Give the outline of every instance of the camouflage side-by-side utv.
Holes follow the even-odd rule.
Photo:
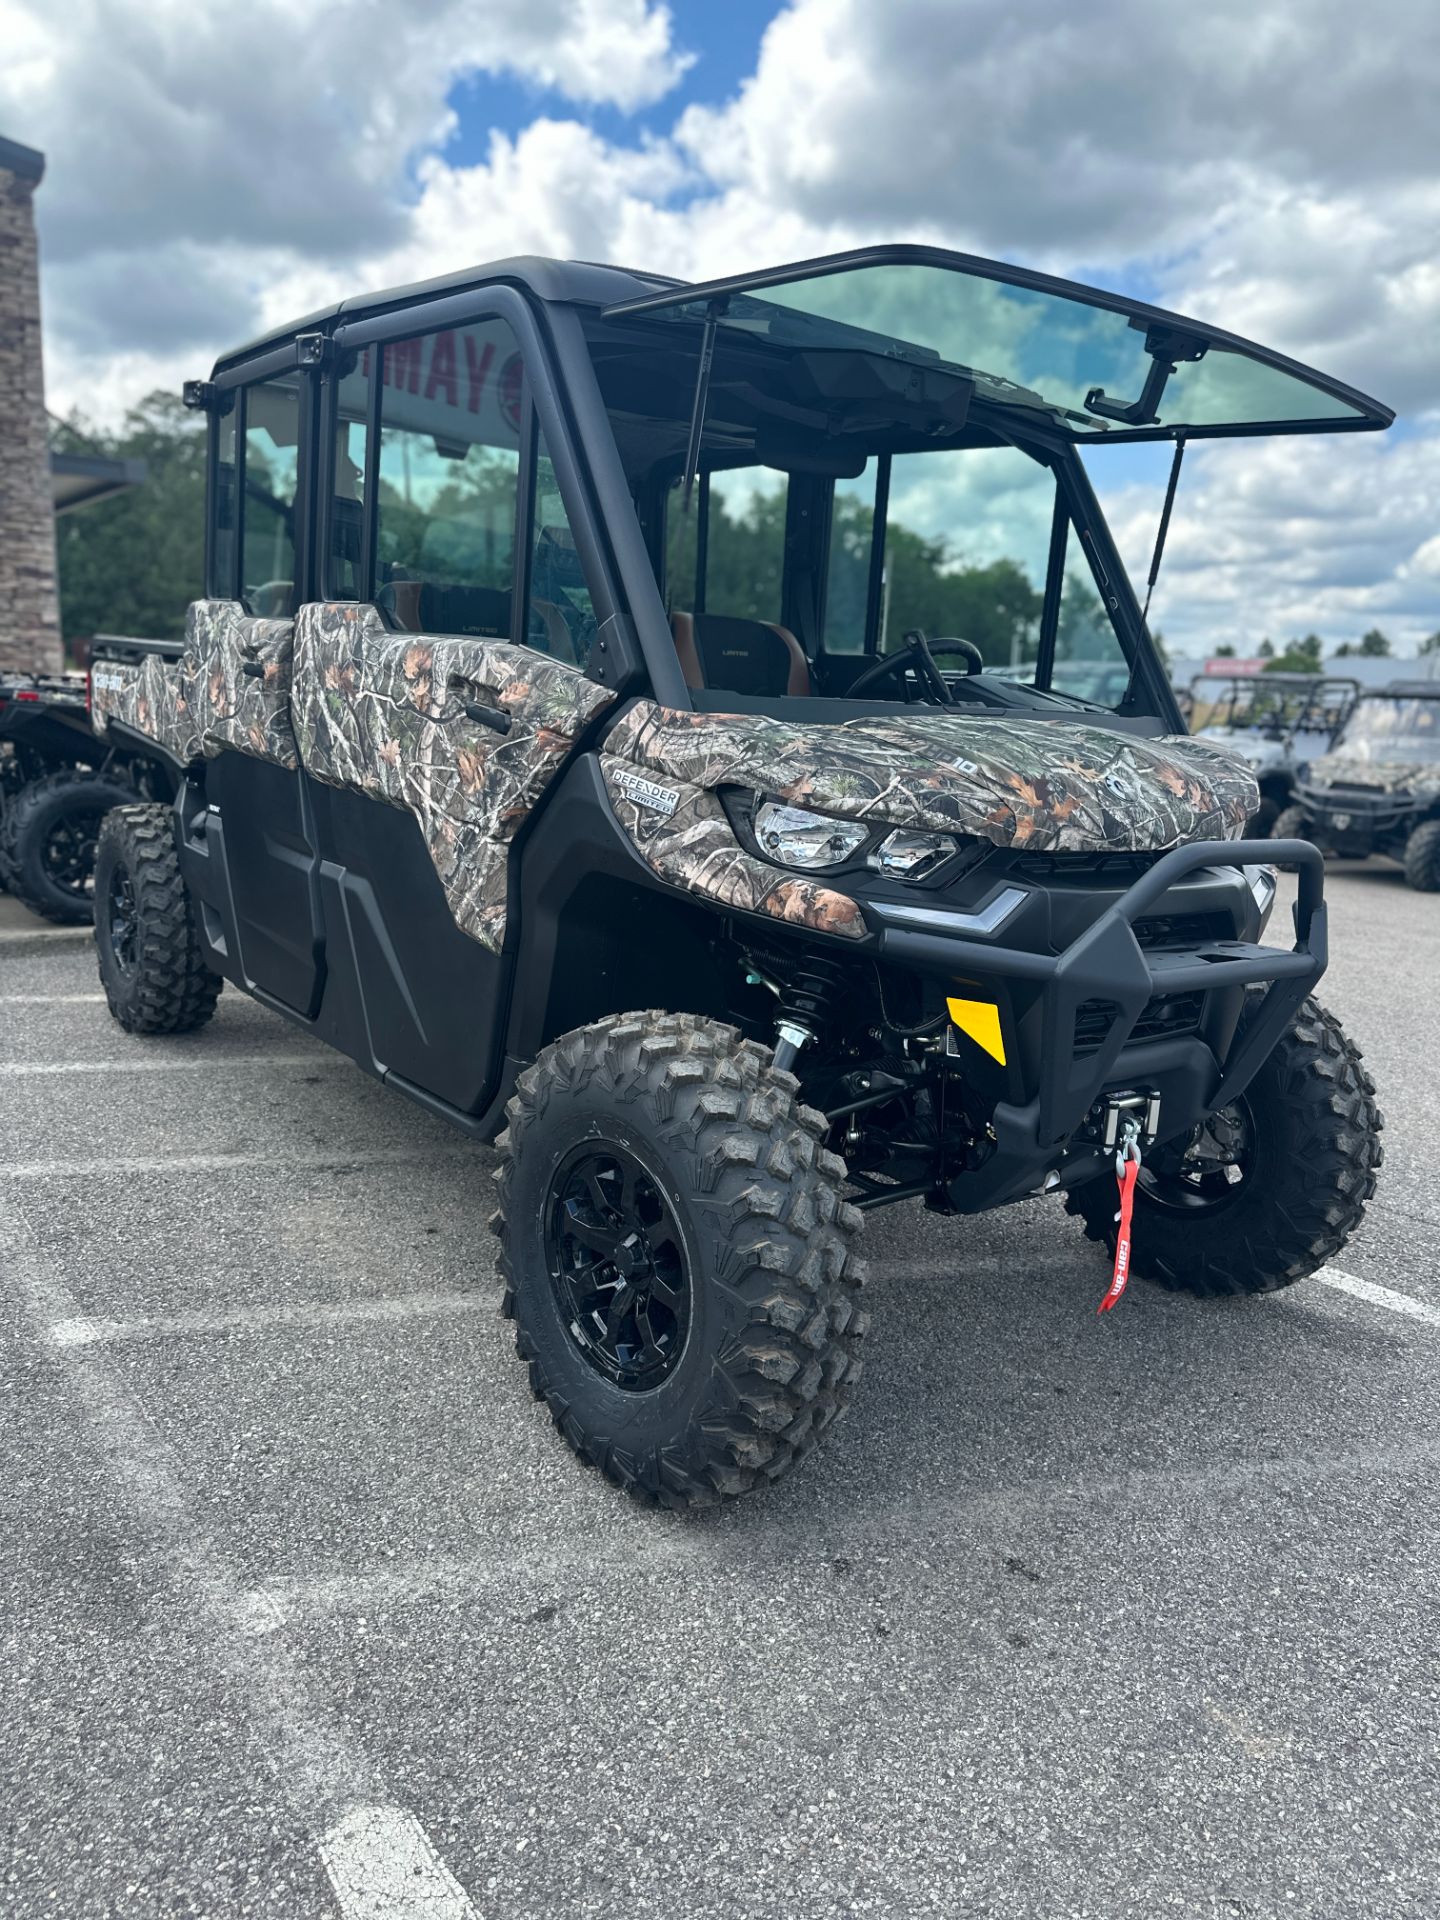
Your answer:
[[[1311,840],[1329,854],[1359,858],[1378,853],[1401,864],[1409,885],[1424,892],[1440,891],[1440,681],[1415,681],[1366,692],[1338,737],[1333,752],[1317,760],[1298,783],[1296,802],[1277,822],[1277,832]]]
[[[1344,676],[1264,671],[1258,674],[1201,674],[1191,682],[1193,737],[1220,743],[1246,761],[1256,778],[1261,801],[1248,830],[1258,836],[1271,835],[1282,812],[1294,802],[1297,784],[1313,761],[1326,754],[1353,708],[1360,683]]]
[[[499,1154],[499,1271],[529,1379],[573,1448],[641,1500],[677,1507],[744,1492],[785,1472],[848,1401],[866,1322],[855,1242],[866,1210],[909,1199],[958,1215],[1053,1191],[1107,1247],[1126,1183],[1134,1205],[1107,1301],[1125,1268],[1191,1294],[1256,1294],[1295,1282],[1343,1247],[1375,1185],[1380,1119],[1356,1049],[1310,995],[1327,961],[1322,858],[1313,847],[1245,840],[1258,789],[1241,761],[1189,738],[1079,456],[1106,443],[1385,427],[1386,409],[1329,379],[1207,326],[1030,272],[927,249],[896,246],[694,287],[597,266],[519,259],[340,305],[227,356],[186,397],[209,416],[208,586],[179,661],[133,653],[96,662],[92,702],[105,739],[166,754],[179,784],[175,805],[122,807],[104,823],[96,874],[99,971],[115,1018],[134,1033],[198,1027],[227,979]],[[1276,889],[1270,857],[1300,865],[1293,940],[1261,944]]]
[[[79,671],[49,675],[20,673],[0,675],[0,882],[36,913],[58,924],[83,924],[91,921],[93,866],[101,821],[109,808],[141,798],[173,798],[174,781],[148,751],[96,743],[88,710],[86,676]]]

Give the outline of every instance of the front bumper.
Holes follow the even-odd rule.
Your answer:
[[[951,1180],[947,1198],[960,1211],[978,1211],[1034,1192],[1053,1174],[1066,1186],[1092,1176],[1105,1165],[1104,1152],[1082,1134],[1093,1107],[1107,1094],[1140,1086],[1161,1092],[1160,1140],[1178,1137],[1243,1091],[1328,963],[1323,856],[1309,842],[1260,840],[1193,844],[1164,855],[1057,955],[1006,947],[999,938],[975,938],[974,917],[955,935],[943,930],[939,913],[925,929],[891,925],[880,936],[884,961],[945,982],[948,992],[995,999],[1015,1039],[1015,1054],[992,1113],[993,1148],[982,1161]],[[1273,862],[1293,865],[1300,873],[1291,951],[1238,940],[1207,938],[1181,948],[1146,949],[1135,929],[1179,882],[1201,869]],[[1181,1006],[1200,1011],[1183,1032],[1166,1033],[1166,1015]],[[1246,987],[1268,985],[1260,1005],[1239,1029]]]
[[[1420,804],[1410,793],[1363,789],[1300,785],[1298,795],[1319,842],[1341,854],[1361,856],[1405,833]]]

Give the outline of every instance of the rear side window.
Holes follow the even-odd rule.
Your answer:
[[[213,537],[209,591],[212,597],[230,599],[234,597],[237,572],[237,390],[229,389],[220,393],[212,426],[215,442]]]
[[[463,327],[438,330],[369,349],[364,359],[377,355],[380,390],[378,462],[375,471],[375,602],[393,625],[402,629],[508,638],[517,577],[516,538],[524,380],[519,346],[506,322],[491,319]]]
[[[296,507],[297,499],[301,376],[298,371],[245,388],[243,394],[242,496],[240,502],[241,597],[248,613],[269,617],[288,617],[295,611]]]
[[[666,582],[669,611],[723,615],[751,621],[779,622],[782,611],[788,476],[771,468],[757,466],[711,473],[693,489],[689,511],[684,508],[679,481],[671,488],[667,510]]]

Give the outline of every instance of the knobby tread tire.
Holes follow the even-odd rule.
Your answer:
[[[67,767],[33,780],[6,798],[0,818],[0,870],[9,891],[33,912],[57,925],[86,925],[93,917],[92,902],[71,896],[48,876],[43,864],[44,836],[74,799],[112,809],[134,799],[134,789],[126,783],[82,769]]]
[[[1383,1119],[1360,1050],[1346,1036],[1338,1020],[1311,998],[1307,999],[1248,1089],[1263,1164],[1231,1206],[1194,1214],[1162,1208],[1137,1188],[1132,1227],[1131,1272],[1167,1289],[1208,1297],[1275,1292],[1308,1276],[1343,1249],[1373,1196],[1383,1155]],[[1066,1211],[1079,1218],[1087,1236],[1114,1254],[1116,1195],[1114,1179],[1103,1176],[1066,1193]]]
[[[649,1012],[611,1016],[557,1039],[520,1078],[498,1143],[500,1211],[495,1217],[504,1314],[516,1321],[516,1349],[556,1426],[577,1453],[640,1503],[674,1509],[697,1507],[749,1492],[788,1473],[846,1407],[862,1368],[858,1349],[870,1317],[858,1305],[864,1267],[853,1249],[864,1216],[843,1198],[845,1163],[824,1148],[824,1117],[799,1103],[795,1076],[772,1070],[770,1052],[725,1025],[698,1016]],[[691,1327],[694,1385],[635,1424],[560,1326],[527,1160],[539,1165],[567,1118],[581,1108],[643,1143],[660,1161],[696,1236],[691,1288],[708,1292],[702,1336],[698,1307]],[[692,1362],[689,1344],[676,1370],[677,1382]],[[659,1393],[627,1398],[659,1402]]]
[[[134,804],[116,808],[103,821],[96,863],[96,942],[100,977],[112,1015],[127,1032],[150,1035],[183,1033],[199,1028],[211,1018],[224,981],[207,965],[179,864],[171,808],[156,804]],[[109,935],[109,880],[117,862],[129,870],[137,917],[137,963],[130,974],[123,973],[111,949]]]
[[[1412,831],[1405,845],[1403,864],[1405,879],[1413,889],[1429,892],[1440,892],[1440,819],[1423,823]]]

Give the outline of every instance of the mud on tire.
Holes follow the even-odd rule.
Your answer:
[[[1383,1150],[1379,1137],[1384,1122],[1374,1098],[1374,1083],[1337,1020],[1312,999],[1306,1000],[1246,1092],[1255,1141],[1253,1165],[1230,1202],[1194,1212],[1158,1205],[1142,1185],[1135,1190],[1131,1271],[1170,1290],[1208,1296],[1259,1294],[1278,1290],[1309,1275],[1344,1247],[1374,1192]],[[1103,1175],[1066,1194],[1066,1210],[1081,1219],[1086,1235],[1114,1253],[1116,1182]]]
[[[90,884],[100,825],[109,810],[134,799],[134,789],[129,784],[72,766],[46,774],[6,796],[0,822],[0,872],[8,889],[36,914],[57,924],[85,925],[92,919],[93,905]]]
[[[504,1313],[516,1320],[516,1346],[535,1391],[574,1450],[641,1503],[682,1509],[745,1493],[788,1472],[846,1406],[860,1371],[858,1347],[869,1318],[858,1305],[864,1269],[852,1248],[863,1216],[843,1199],[844,1163],[823,1147],[824,1117],[798,1103],[795,1077],[771,1070],[769,1052],[724,1025],[700,1017],[650,1012],[610,1017],[558,1039],[521,1076],[498,1143],[501,1210],[496,1217]],[[598,1370],[553,1276],[567,1166],[601,1140],[654,1173],[688,1272],[688,1325],[658,1385],[630,1391]]]
[[[223,982],[207,965],[176,853],[172,810],[163,805],[126,805],[108,813],[102,825],[95,863],[95,936],[100,977],[112,1015],[126,1031],[139,1034],[181,1033],[200,1027],[212,1016]]]

